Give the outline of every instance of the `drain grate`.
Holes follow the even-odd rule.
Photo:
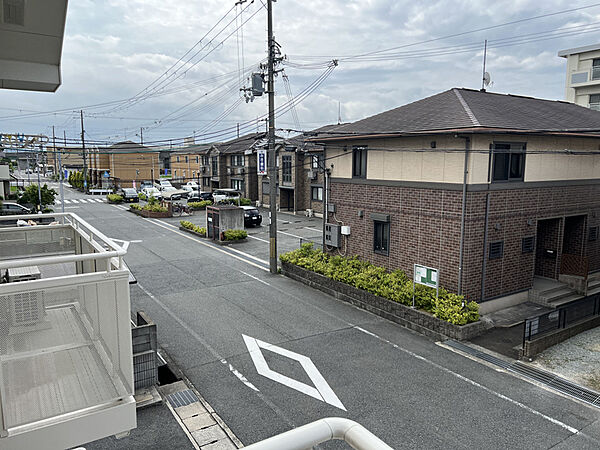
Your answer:
[[[559,392],[594,406],[600,408],[600,394],[596,392],[566,380],[551,373],[525,364],[518,361],[511,363],[505,361],[492,355],[488,354],[456,341],[448,340],[445,344],[464,353],[468,354],[491,363],[511,372],[515,373],[545,385]]]
[[[166,397],[174,409],[175,408],[188,405],[195,402],[198,402],[199,400],[192,390],[188,389],[176,392],[171,394]]]
[[[494,356],[480,351],[457,341],[449,340],[444,342],[445,344],[458,350],[463,352],[496,365],[505,369],[509,369],[510,363]]]

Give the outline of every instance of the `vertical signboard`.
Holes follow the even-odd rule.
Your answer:
[[[415,284],[420,284],[436,289],[436,298],[438,297],[439,291],[439,270],[434,268],[427,267],[422,265],[414,264],[413,289],[413,308],[415,307],[414,288]]]
[[[260,175],[267,175],[267,150],[265,149],[258,149],[257,152],[257,174]]]

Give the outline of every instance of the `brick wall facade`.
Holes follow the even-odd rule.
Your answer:
[[[462,198],[462,191],[456,190],[349,183],[339,179],[331,183],[330,200],[337,208],[336,214],[328,214],[328,222],[350,225],[352,234],[344,241],[341,251],[350,256],[355,254],[373,263],[393,270],[399,268],[412,275],[414,263],[440,268],[440,285],[455,293],[458,288],[458,276]],[[587,241],[587,228],[600,224],[600,185],[558,185],[554,187],[538,187],[468,192],[467,196],[463,266],[463,293],[471,300],[481,300],[486,206],[489,194],[487,253],[491,242],[503,242],[503,254],[501,258],[485,260],[485,300],[531,288],[536,264],[536,251],[522,253],[522,238],[538,235],[538,222],[544,230],[543,219],[557,218],[556,241],[545,241],[544,247],[557,248],[553,267],[560,267],[560,255],[563,250],[563,233],[565,217],[586,215],[583,241],[585,254],[589,259],[590,271],[600,270],[600,241]],[[373,222],[369,213],[390,214],[390,248],[389,257],[373,252]],[[544,271],[547,276],[558,277],[558,272],[548,273],[538,265],[538,272]],[[582,237],[570,236],[572,244]]]

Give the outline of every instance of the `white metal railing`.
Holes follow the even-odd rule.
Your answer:
[[[44,447],[45,440],[64,447],[72,447],[135,427],[135,412],[128,273],[122,259],[126,251],[93,227],[72,213],[54,213],[42,215],[2,216],[2,220],[55,218],[58,224],[21,227],[0,228],[0,274],[9,269],[39,265],[40,280],[0,283],[0,449]],[[62,240],[76,241],[62,246]]]
[[[591,72],[591,80],[596,80],[600,79],[600,66],[593,66]]]
[[[392,448],[357,422],[344,418],[332,417],[330,418],[324,418],[248,446],[244,449],[253,450],[305,450],[324,442],[332,440],[343,440],[353,448],[359,450],[392,450]]]

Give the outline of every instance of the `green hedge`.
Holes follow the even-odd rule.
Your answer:
[[[207,232],[206,228],[205,227],[201,227],[192,223],[193,222],[185,221],[180,221],[180,225],[184,228],[191,230],[204,236],[206,236]]]
[[[121,195],[115,194],[108,194],[107,196],[107,200],[112,203],[120,203],[123,201],[123,197]]]
[[[371,293],[408,306],[412,306],[413,288],[413,283],[403,271],[399,270],[389,272],[383,267],[376,266],[368,262],[360,260],[357,256],[350,258],[327,254],[319,250],[313,249],[312,243],[306,243],[296,250],[280,255],[281,261],[291,263],[320,274],[337,281],[343,282]],[[479,320],[478,304],[472,301],[461,307],[464,297],[449,292],[442,288],[439,289],[439,296],[436,300],[436,290],[425,286],[415,285],[415,307],[431,313],[440,319],[456,325],[462,325]]]
[[[142,206],[138,204],[131,204],[129,208],[140,211],[162,212],[168,212],[168,208],[160,206],[159,204],[155,203],[151,204],[150,202],[149,204]]]
[[[204,201],[196,202],[188,202],[187,205],[190,208],[194,210],[199,210],[207,208],[205,207],[207,206],[212,205],[212,201],[208,200],[202,200]]]
[[[140,200],[147,201],[147,197],[144,193],[140,192],[139,194],[138,192],[138,197]]]
[[[244,198],[242,197],[239,202],[239,206],[250,206],[252,205],[252,201],[248,198]],[[238,205],[238,200],[236,199],[226,199],[219,202],[217,203],[222,204],[227,204]]]
[[[224,240],[229,241],[241,240],[246,238],[248,233],[244,230],[227,230],[223,232],[224,238]]]

